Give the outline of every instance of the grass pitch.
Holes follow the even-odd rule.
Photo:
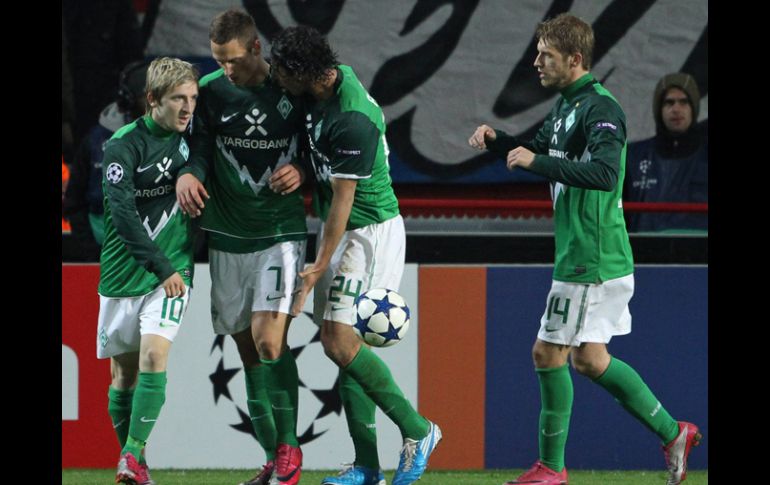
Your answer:
[[[160,485],[234,485],[252,477],[255,470],[221,470],[217,469],[195,470],[151,470],[152,478]],[[570,485],[665,485],[666,475],[664,470],[644,471],[609,471],[569,470]],[[445,471],[428,469],[417,485],[500,485],[515,478],[523,470],[495,470]],[[67,469],[62,471],[62,485],[105,485],[114,483],[115,469]],[[318,471],[302,470],[301,484],[318,485],[325,476],[336,474],[336,471]],[[708,483],[708,470],[689,470],[687,476],[686,485],[704,485]],[[391,482],[393,471],[385,471],[386,481]]]

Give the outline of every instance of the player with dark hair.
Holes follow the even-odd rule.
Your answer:
[[[146,442],[164,404],[168,353],[188,307],[193,276],[193,235],[190,218],[180,212],[174,190],[175,176],[187,159],[189,151],[184,134],[192,117],[198,95],[197,72],[190,63],[164,56],[150,63],[147,75],[148,113],[117,131],[107,144],[104,156],[105,228],[104,244],[102,249],[99,286],[100,306],[97,334],[97,358],[111,358],[112,381],[109,390],[108,411],[122,449],[117,469],[116,482],[130,484],[152,484],[143,453]]]
[[[621,196],[625,167],[626,139],[625,116],[616,99],[590,74],[594,37],[591,25],[570,14],[562,14],[539,25],[536,32],[538,53],[534,63],[543,87],[558,89],[561,95],[533,140],[519,139],[485,125],[479,126],[469,140],[471,146],[480,149],[486,148],[506,158],[508,169],[520,167],[551,179],[554,212],[556,255],[552,285],[532,353],[541,390],[541,408],[538,437],[540,457],[530,469],[509,484],[567,484],[568,478],[564,457],[573,399],[573,387],[567,360],[570,356],[576,370],[604,388],[631,414],[661,439],[669,473],[667,485],[676,485],[685,479],[689,451],[702,438],[696,425],[673,419],[633,368],[609,354],[606,347],[612,337],[630,333],[632,319],[627,306],[634,292],[633,258],[623,216]]]
[[[395,382],[386,364],[356,337],[353,328],[353,299],[368,289],[377,287],[397,290],[403,273],[405,252],[405,230],[390,179],[384,116],[381,109],[361,84],[351,67],[339,64],[326,39],[314,28],[299,26],[285,29],[274,39],[271,51],[273,74],[280,84],[293,94],[306,96],[305,122],[314,172],[317,180],[314,203],[323,224],[319,232],[316,259],[300,275],[303,279],[301,289],[294,303],[292,313],[299,313],[309,292],[314,287],[314,320],[321,328],[321,340],[326,353],[340,368],[340,391],[356,453],[355,463],[335,477],[326,477],[322,483],[332,485],[383,485],[385,480],[379,466],[374,418],[376,404],[399,428],[404,440],[399,464],[393,479],[393,485],[412,484],[422,476],[430,455],[442,437],[439,427],[417,413]]]
[[[302,109],[299,99],[283,91],[270,75],[270,67],[263,57],[255,23],[250,15],[241,9],[230,9],[217,15],[211,22],[209,36],[212,55],[221,68],[201,79],[199,104],[195,114],[189,166],[180,171],[176,192],[183,210],[194,217],[201,215],[200,227],[208,234],[211,279],[212,319],[215,333],[233,336],[243,363],[247,394],[247,405],[255,433],[268,461],[254,477],[240,485],[266,485],[273,475],[280,485],[292,485],[300,482],[302,454],[296,434],[298,399],[298,373],[295,359],[287,344],[287,334],[291,320],[290,307],[298,285],[298,273],[305,261],[306,229],[304,202],[299,188],[303,174],[295,163],[302,124]]]

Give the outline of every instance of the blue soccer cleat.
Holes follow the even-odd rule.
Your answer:
[[[401,452],[399,464],[393,479],[392,485],[409,485],[419,480],[426,469],[429,457],[438,444],[442,437],[440,428],[435,424],[430,421],[430,428],[427,436],[418,441],[406,438]]]
[[[355,465],[349,464],[336,476],[325,477],[322,481],[322,485],[387,485],[382,471]]]

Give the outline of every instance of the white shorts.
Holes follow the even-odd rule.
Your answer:
[[[306,240],[280,242],[263,251],[241,254],[209,249],[209,257],[211,281],[211,313],[214,332],[220,335],[230,335],[238,333],[250,327],[252,313],[259,311],[274,311],[289,314],[294,294],[299,288],[298,273],[305,263]]]
[[[628,304],[634,292],[634,276],[630,275],[596,284],[568,283],[554,280],[546,303],[546,309],[542,317],[538,338],[550,343],[574,346],[579,346],[584,342],[601,343],[608,343],[613,336],[629,334],[631,330],[631,315],[628,308]]]
[[[371,288],[385,288],[398,291],[404,269],[406,240],[403,218],[399,215],[382,223],[369,225],[358,229],[346,231],[331,259],[328,269],[316,284],[314,294],[314,322],[320,326],[325,320],[354,325],[353,303],[356,297]],[[324,228],[322,224],[318,234],[317,247],[320,247]]]
[[[161,286],[144,296],[116,298],[100,296],[100,304],[97,333],[97,358],[101,359],[139,350],[141,336],[147,334],[159,335],[173,342],[182,323],[184,315],[188,307],[192,288],[187,287],[184,295],[180,297],[166,298],[164,288]]]

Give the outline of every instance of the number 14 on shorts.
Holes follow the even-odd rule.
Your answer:
[[[568,298],[563,298],[552,294],[547,305],[546,317],[548,322],[546,325],[546,331],[554,331],[562,329],[567,323],[571,300]]]

